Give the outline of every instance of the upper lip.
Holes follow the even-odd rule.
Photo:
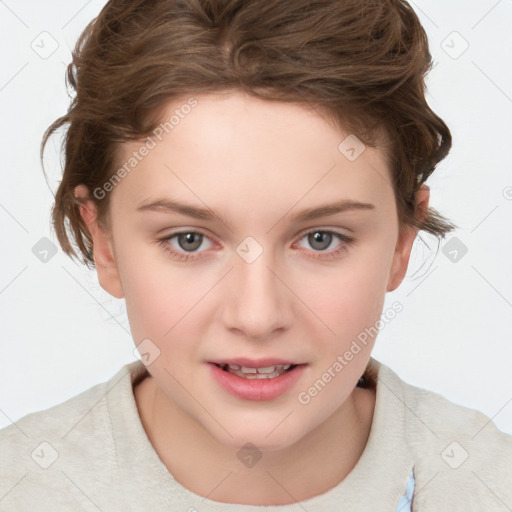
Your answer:
[[[248,368],[263,368],[272,366],[283,365],[293,365],[302,364],[290,360],[274,358],[251,359],[245,358],[228,358],[226,359],[220,359],[209,361],[211,363],[218,365],[226,365],[230,364]]]

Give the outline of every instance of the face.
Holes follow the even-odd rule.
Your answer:
[[[383,151],[368,147],[354,160],[338,148],[347,136],[312,109],[296,105],[264,101],[240,93],[195,95],[197,102],[162,139],[153,137],[156,144],[111,191],[112,246],[96,227],[94,233],[96,265],[101,285],[113,295],[125,298],[134,343],[147,353],[148,369],[166,398],[183,416],[197,423],[223,445],[238,448],[250,441],[262,450],[276,450],[292,445],[331,417],[349,398],[369,359],[374,340],[369,337],[349,361],[344,356],[360,333],[378,322],[386,292],[396,287],[405,273],[415,231],[399,236],[395,199]],[[240,377],[221,368],[225,364],[264,369],[271,378]],[[125,162],[142,147],[141,141],[123,144],[119,161]],[[307,391],[330,369],[331,378],[314,392]],[[168,119],[186,100],[172,102],[162,117]],[[281,376],[285,364],[291,367]]]

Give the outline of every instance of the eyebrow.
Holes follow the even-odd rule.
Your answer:
[[[229,222],[221,215],[208,208],[202,208],[186,203],[167,198],[157,198],[144,201],[135,209],[142,212],[153,211],[168,213],[176,213],[198,219],[212,221],[217,220],[221,222],[231,229]],[[367,210],[375,210],[375,205],[358,201],[344,199],[336,202],[321,205],[303,210],[291,217],[290,222],[303,222],[348,211]]]

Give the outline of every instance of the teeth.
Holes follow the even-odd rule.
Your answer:
[[[221,368],[235,375],[248,379],[268,379],[277,377],[286,372],[291,366],[290,364],[282,365],[275,365],[267,367],[254,368],[241,366],[234,364],[221,365]]]
[[[276,377],[280,375],[278,372],[275,372],[271,373],[258,373],[255,375],[248,378],[259,379],[271,379]]]
[[[273,373],[275,370],[276,366],[271,366],[267,367],[257,368],[258,373],[262,374],[266,374]]]
[[[243,366],[239,369],[244,373],[249,374],[253,374],[257,373],[257,369],[256,368],[252,368],[244,367]]]
[[[237,365],[228,365],[229,368],[233,370],[239,370],[246,374],[270,374],[278,370],[285,370],[289,369],[291,365],[275,365],[267,367],[252,368],[248,367],[240,367]]]

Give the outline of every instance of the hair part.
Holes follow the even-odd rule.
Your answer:
[[[158,125],[162,110],[168,102],[187,95],[234,90],[243,91],[269,101],[293,102],[317,108],[369,146],[385,145],[392,178],[400,227],[414,226],[443,239],[456,226],[432,208],[419,212],[414,195],[451,149],[451,134],[444,121],[432,111],[425,98],[425,77],[432,65],[426,34],[417,16],[408,3],[402,0],[300,0],[277,2],[252,0],[110,0],[79,37],[67,73],[67,82],[75,93],[67,113],[51,124],[44,135],[41,146],[41,160],[49,137],[65,125],[64,169],[52,209],[52,222],[62,249],[68,256],[80,258],[87,266],[94,267],[92,238],[80,215],[80,202],[74,197],[74,187],[85,184],[90,191],[103,186],[116,170],[116,153],[121,143],[146,138]],[[108,230],[110,193],[103,198],[90,197],[96,204],[99,225]]]

